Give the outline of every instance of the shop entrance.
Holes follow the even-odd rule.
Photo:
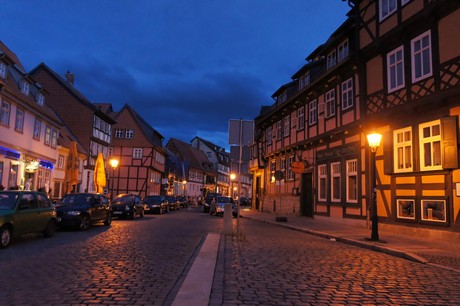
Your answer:
[[[312,173],[303,173],[302,172],[301,177],[300,203],[301,213],[302,216],[313,217],[314,209],[314,200],[313,193],[314,195],[313,182],[313,177]]]

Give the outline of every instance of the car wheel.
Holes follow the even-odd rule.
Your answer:
[[[90,226],[90,219],[88,215],[83,215],[82,217],[81,215],[81,220],[79,228],[81,230],[87,230]]]
[[[108,215],[106,220],[104,220],[104,225],[109,226],[111,225],[112,221],[112,214],[110,214]]]
[[[56,221],[52,220],[51,219],[48,223],[46,228],[43,233],[45,237],[49,238],[53,236],[55,236],[54,235],[56,228]]]
[[[5,248],[10,244],[12,237],[12,233],[11,228],[7,226],[3,226],[0,230],[0,248]]]

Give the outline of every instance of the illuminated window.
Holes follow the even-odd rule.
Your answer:
[[[404,86],[404,54],[402,46],[398,48],[387,54],[387,72],[388,92],[391,92],[401,88]]]
[[[412,62],[412,82],[416,82],[432,75],[432,64],[431,57],[432,59],[431,50],[431,34],[429,30],[421,35],[411,40],[411,50],[412,54],[411,58]]]
[[[398,199],[397,202],[397,217],[403,219],[415,219],[415,204],[414,200],[410,199]]]
[[[442,169],[441,160],[441,129],[440,120],[430,122],[426,123],[419,126],[420,158],[421,166],[421,170],[438,170]]]
[[[394,140],[394,172],[410,172],[413,170],[412,161],[413,157],[412,140],[412,131],[411,126],[403,129],[395,130],[393,134]]]
[[[421,218],[423,221],[446,222],[446,201],[444,200],[422,200],[421,203]]]

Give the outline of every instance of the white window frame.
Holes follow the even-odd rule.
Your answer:
[[[40,140],[41,128],[42,123],[40,119],[36,118],[35,119],[33,133],[33,139],[38,140]]]
[[[350,108],[353,107],[354,103],[354,95],[353,84],[353,80],[354,79],[350,78],[347,80],[341,83],[342,95],[341,94],[342,99],[342,110],[345,110]]]
[[[9,126],[10,122],[11,103],[10,105],[10,103],[0,99],[1,104],[0,115],[0,124],[2,125]]]
[[[420,169],[423,171],[438,170],[442,170],[442,155],[441,144],[442,140],[441,133],[441,124],[440,120],[437,120],[425,123],[419,125],[420,161]],[[429,135],[425,136],[423,131],[428,131]]]
[[[394,150],[393,154],[394,158],[394,173],[413,172],[413,135],[411,127],[407,127],[393,131],[393,146]]]
[[[314,100],[309,102],[309,124],[310,126],[316,124],[318,119],[318,110],[317,101],[316,99]]]
[[[132,129],[127,129],[125,132],[125,138],[129,139],[133,139],[134,137],[134,130]]]
[[[143,156],[143,149],[141,148],[133,148],[133,159],[141,159]]]
[[[57,148],[57,144],[58,140],[57,142],[59,136],[57,135],[59,135],[58,130],[54,129],[52,131],[51,143],[51,147],[53,148]]]
[[[48,146],[52,145],[51,144],[51,132],[52,134],[51,126],[47,125],[45,127],[45,131],[44,144]]]
[[[17,108],[16,111],[15,126],[15,130],[22,133],[24,128],[25,112],[23,109],[19,108]]]
[[[115,132],[115,138],[124,138],[124,134],[125,134],[123,129],[116,129]]]
[[[290,115],[284,117],[283,122],[283,133],[284,137],[286,137],[290,135],[290,121],[291,123]]]
[[[431,36],[431,31],[429,30],[411,40],[411,56],[412,78],[412,82],[414,83],[421,80],[426,78],[432,76],[433,71],[432,66],[432,59]]]
[[[415,201],[412,199],[397,199],[396,202],[397,218],[402,219],[410,219],[414,220],[415,218]],[[403,210],[409,208],[410,213],[408,215],[403,213]]]
[[[357,159],[352,159],[354,160],[347,160],[346,163],[346,192],[347,202],[352,203],[357,203],[358,201],[358,163]],[[353,192],[351,192],[351,191],[353,187]],[[351,183],[354,182],[353,184]]]
[[[325,164],[321,164],[323,165],[318,165],[318,200],[321,201],[326,201],[327,199],[327,165]]]
[[[379,15],[380,21],[382,21],[388,17],[395,12],[396,12],[397,8],[397,0],[379,0]]]
[[[333,89],[325,93],[325,97],[326,115],[325,113],[326,118],[334,116],[336,113],[335,91],[335,89]]]
[[[430,200],[428,199],[424,199],[426,200],[421,200],[421,220],[423,221],[440,222],[447,222],[447,213],[446,209],[447,209],[445,200],[438,200],[434,199]],[[441,209],[435,209],[440,207],[441,205]],[[442,216],[442,218],[438,217]]]
[[[349,53],[349,46],[348,39],[347,39],[341,43],[338,47],[338,52],[337,59],[338,57],[338,62],[340,62],[348,57]]]
[[[337,59],[336,50],[334,49],[328,54],[327,55],[327,69],[330,69],[337,65]]]
[[[402,88],[405,86],[404,63],[404,49],[402,45],[387,54],[387,80],[388,92],[390,93],[397,90]]]
[[[286,176],[287,180],[294,180],[295,176],[294,172],[292,170],[292,165],[295,160],[295,155],[289,155],[288,158],[288,167],[287,174]]]
[[[334,202],[340,202],[341,200],[341,163],[339,162],[335,162],[330,164],[330,172],[331,178],[330,182],[331,186],[331,201]]]
[[[297,110],[297,130],[301,130],[304,129],[305,125],[305,107],[303,106]]]

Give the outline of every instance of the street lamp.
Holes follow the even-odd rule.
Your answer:
[[[114,180],[115,170],[117,167],[119,163],[119,160],[117,159],[112,158],[109,162],[112,168],[112,174],[111,181],[112,179],[111,185],[112,185],[110,197],[110,200],[113,200],[114,184]]]
[[[233,189],[233,183],[236,177],[236,174],[232,173],[230,175],[231,185],[229,189],[229,196],[233,198],[234,198]]]
[[[183,187],[183,196],[185,196],[186,182],[187,184],[186,180],[184,180],[182,181]]]
[[[371,236],[370,241],[379,241],[378,226],[377,200],[376,197],[376,170],[377,172],[376,163],[376,152],[379,146],[381,141],[382,135],[377,133],[368,134],[367,137],[371,153],[372,174],[371,178],[372,182],[372,193],[371,222],[372,220]]]

